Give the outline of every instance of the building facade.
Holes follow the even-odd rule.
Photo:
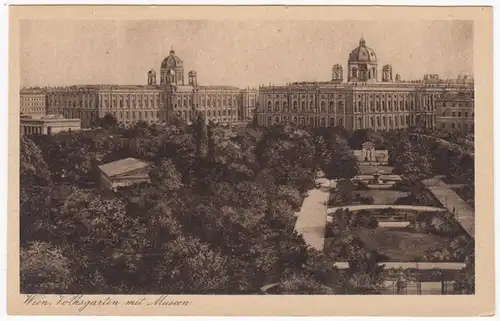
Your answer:
[[[46,114],[46,93],[44,89],[40,88],[24,88],[20,90],[20,115],[35,116],[40,116]]]
[[[143,121],[150,123],[160,123],[165,122],[172,118],[179,118],[189,123],[200,114],[204,115],[207,122],[211,121],[226,124],[231,124],[246,121],[255,107],[256,102],[257,90],[248,88],[243,90],[230,86],[203,86],[198,84],[196,71],[192,70],[188,72],[186,82],[183,62],[172,49],[169,54],[162,62],[160,66],[160,78],[158,82],[155,69],[148,71],[146,85],[87,85],[46,88],[44,96],[46,100],[46,112],[52,114],[60,114],[67,118],[81,118],[83,127],[90,127],[107,114],[113,114],[120,123],[125,125]]]
[[[458,130],[464,132],[474,132],[474,97],[472,92],[461,92],[457,93],[448,93],[442,96],[436,101],[437,107],[436,113],[437,123],[437,128],[443,130],[451,129],[452,130]]]
[[[452,80],[442,80],[436,75],[426,75],[422,80],[412,81],[403,81],[398,73],[393,80],[393,69],[391,65],[383,65],[381,81],[379,81],[377,57],[374,51],[366,46],[366,41],[361,39],[359,45],[348,56],[347,82],[344,82],[344,71],[340,64],[333,65],[331,82],[299,82],[278,86],[259,86],[259,108],[257,114],[258,125],[269,126],[277,124],[293,124],[317,127],[333,127],[340,126],[350,130],[369,128],[379,130],[401,129],[416,126],[436,127],[436,102],[442,95],[464,91],[474,92],[473,78],[464,77]]]
[[[75,131],[81,129],[81,123],[80,119],[67,119],[60,115],[44,115],[42,116],[21,116],[20,121],[20,132],[21,136],[28,135],[49,135],[58,133],[64,131]]]
[[[362,150],[354,150],[353,153],[356,158],[361,165],[388,165],[389,157],[388,150],[379,150],[375,149],[375,144],[371,142],[366,142],[362,144]]]

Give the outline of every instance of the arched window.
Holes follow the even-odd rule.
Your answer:
[[[300,125],[305,125],[305,118],[304,117],[300,117]]]
[[[340,127],[344,127],[344,122],[343,118],[339,118],[339,125]]]
[[[379,117],[377,117],[377,127],[380,127],[381,126],[381,122]]]
[[[334,112],[334,102],[332,101],[330,101],[329,106],[329,112],[332,113]]]
[[[315,118],[311,117],[309,119],[309,124],[310,126],[314,126],[314,119]]]
[[[315,102],[311,101],[309,103],[309,112],[312,112],[314,108],[314,103]]]
[[[272,111],[272,105],[271,101],[268,102],[267,111],[270,112]]]
[[[293,119],[293,124],[297,124],[297,116],[294,116]]]
[[[297,112],[297,110],[298,106],[297,101],[293,101],[293,112]]]
[[[326,126],[326,122],[324,117],[322,117],[320,121],[320,123],[321,127],[325,127]]]
[[[301,112],[305,112],[306,110],[306,105],[305,101],[302,101],[301,106]]]
[[[323,100],[321,103],[321,113],[325,113],[326,111],[326,104]]]
[[[278,124],[280,123],[280,119],[279,116],[276,116],[275,119],[275,123]]]
[[[400,111],[403,111],[403,101],[400,101]]]
[[[269,115],[267,119],[268,125],[272,125],[272,117],[270,116]]]
[[[335,121],[334,117],[330,117],[329,124],[330,127],[334,127],[335,125]]]
[[[385,111],[386,111],[386,106],[385,101],[382,101],[382,110]]]
[[[370,124],[371,128],[374,128],[375,126],[373,117],[370,117]]]
[[[278,112],[280,111],[280,105],[279,101],[276,101],[275,104],[275,111]]]
[[[384,115],[382,118],[382,122],[384,129],[387,125],[386,122],[386,118]]]
[[[393,118],[389,116],[388,119],[388,123],[390,128],[392,128],[393,124],[392,119]]]
[[[207,116],[210,117],[211,117],[211,112],[209,109],[207,112]]]
[[[288,111],[288,105],[287,101],[283,101],[283,109],[284,111]]]
[[[344,112],[343,103],[344,102],[340,101],[338,103],[338,113],[342,113]]]
[[[379,111],[380,111],[380,103],[378,100],[376,103],[376,110]]]
[[[371,100],[370,105],[370,112],[373,112],[374,110],[373,102]]]
[[[363,128],[363,124],[362,117],[358,117],[358,129],[359,129]]]
[[[357,77],[357,68],[353,67],[351,73],[352,73],[352,77]]]

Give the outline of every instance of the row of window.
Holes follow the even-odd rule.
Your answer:
[[[413,114],[411,115],[405,115],[393,116],[371,117],[365,122],[362,117],[357,117],[357,128],[363,128],[370,125],[370,128],[380,127],[384,128],[388,126],[391,127],[395,126],[396,127],[402,126],[415,125],[420,119],[417,115],[415,118]],[[435,115],[429,115],[431,116],[426,118],[428,119],[422,118],[430,123],[435,122]]]
[[[457,122],[449,122],[445,123],[441,123],[441,128],[444,129],[456,129],[465,131],[469,131],[473,132],[474,130],[474,124],[470,124]]]
[[[444,111],[442,114],[442,116],[460,117],[469,117],[469,113],[470,112],[454,112]],[[474,117],[474,113],[473,111],[470,115],[472,117]]]
[[[26,107],[32,107],[41,106],[45,106],[45,103],[43,102],[38,102],[36,103],[21,103],[21,108]]]
[[[22,112],[43,112],[45,109],[45,107],[34,107],[30,108],[26,107],[21,107],[20,110]]]
[[[160,100],[158,99],[156,104],[155,105],[153,100],[145,100],[143,106],[143,101],[139,101],[136,105],[134,100],[130,101],[126,100],[126,108],[130,108],[131,104],[134,108],[140,107],[138,108],[144,108],[142,107],[145,106],[145,108],[154,107],[158,107],[160,104]],[[112,103],[108,104],[108,103],[105,99],[102,103],[102,107],[105,108],[117,108],[117,101],[112,101]],[[120,108],[124,108],[124,105],[123,100],[120,100],[118,104]]]
[[[344,112],[344,105],[343,101],[337,101],[337,110],[340,114]],[[311,112],[317,112],[317,108],[312,101],[311,103],[310,101],[308,111]],[[277,112],[281,111],[280,102],[276,101],[274,105],[274,111]],[[292,107],[291,111],[294,112],[300,111],[298,109],[298,105],[297,101],[294,101]],[[329,112],[335,112],[335,106],[333,101],[330,101],[329,106]],[[326,104],[323,100],[321,103],[320,111],[324,113],[326,112]],[[306,102],[302,100],[300,110],[302,112],[306,112]],[[267,112],[273,112],[273,106],[270,100],[267,105]],[[289,112],[288,104],[285,100],[282,105],[282,110]]]
[[[399,97],[399,100],[406,99],[413,99],[414,95],[410,94],[366,94],[362,95],[358,94],[359,95],[355,96],[359,100],[363,98],[373,100],[371,99],[376,99],[380,100],[380,98],[384,99],[384,98],[397,100]],[[438,95],[419,95],[420,99],[421,100],[426,100],[435,101],[438,97]]]
[[[473,103],[463,103],[447,102],[443,102],[442,105],[444,107],[473,107],[472,104]]]
[[[312,117],[306,118],[308,117],[286,116],[267,116],[267,125],[270,126],[276,124],[282,124],[291,123],[296,125],[300,125],[317,126],[326,127],[327,123],[327,119],[323,117],[319,119]],[[339,126],[344,127],[344,119],[342,118],[335,119],[333,116],[329,120],[328,125],[331,127]]]
[[[281,95],[277,94],[273,97],[277,99],[281,98],[287,99],[290,97],[294,99],[296,99],[300,96],[301,99],[306,99],[307,95],[297,95],[298,94],[291,95],[285,94]],[[322,94],[320,97],[324,99],[329,98],[333,98],[337,97],[338,99],[342,99],[343,97],[343,95],[328,94],[329,95]],[[267,99],[272,99],[273,95],[269,94],[268,94],[264,96]],[[315,95],[309,95],[309,99],[311,100],[315,99]]]
[[[362,104],[362,102],[358,101],[357,105],[354,106],[354,112],[365,112],[369,111],[371,112],[378,111],[376,112],[384,111],[382,112],[389,111],[393,111],[393,105],[394,107],[394,111],[398,111],[398,104],[394,100],[394,106],[392,101],[387,101],[387,106],[385,101],[380,102],[376,102],[376,105],[372,102],[369,103],[369,108],[368,110],[366,104]],[[415,111],[415,106],[413,101],[407,102],[399,101],[399,111]],[[434,110],[432,104],[429,106],[424,106],[424,110]]]
[[[114,111],[114,112],[111,113],[119,120],[123,119],[124,118],[129,119],[131,115],[133,120],[134,119],[146,119],[151,118],[151,119],[160,117],[160,113],[159,111],[153,112],[155,111],[149,111],[149,113],[146,111],[142,112],[138,111],[137,113],[134,111],[131,112],[127,111],[125,112],[121,111],[118,113]]]
[[[240,113],[238,111],[230,110],[208,110],[206,111],[204,110],[199,111],[205,116],[208,117],[217,116],[222,117],[229,116],[227,117],[232,117],[239,116]],[[177,113],[179,116],[184,115],[184,116],[188,115],[190,118],[192,115],[192,111],[190,110],[188,111],[182,111],[184,112],[178,111]]]

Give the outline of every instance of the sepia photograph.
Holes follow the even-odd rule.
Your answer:
[[[159,19],[18,19],[18,109],[9,111],[17,118],[19,188],[18,209],[18,288],[25,306],[45,301],[46,295],[59,295],[54,304],[91,305],[83,295],[104,295],[112,300],[114,295],[154,295],[164,301],[171,295],[256,295],[265,298],[277,295],[389,296],[418,295],[473,297],[477,292],[476,245],[477,165],[477,132],[489,123],[476,125],[477,84],[474,19],[378,19],[376,14],[372,18],[329,20],[301,19]],[[484,206],[481,215],[493,217],[492,206],[488,214]],[[482,200],[490,207],[493,199]]]

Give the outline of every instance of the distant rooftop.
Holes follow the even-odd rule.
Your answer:
[[[110,178],[117,175],[133,171],[147,167],[149,164],[140,160],[133,158],[127,158],[120,160],[116,161],[102,165],[98,166],[100,170],[106,174]]]
[[[52,119],[66,119],[63,115],[55,114],[37,115],[27,115],[21,114],[20,117],[24,119],[39,119],[43,120]]]

